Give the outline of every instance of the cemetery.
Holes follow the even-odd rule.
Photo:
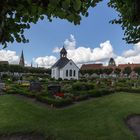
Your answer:
[[[140,0],[46,0],[26,0],[22,1],[14,0],[1,0],[0,5],[0,140],[136,140],[140,139]],[[23,49],[27,57],[25,61]]]
[[[120,71],[116,67],[113,60],[113,66],[105,67],[100,67],[100,69],[93,70],[89,69],[77,69],[76,65],[66,58],[66,51],[63,51],[59,60],[54,66],[52,70],[55,75],[51,76],[46,69],[36,68],[29,68],[21,66],[15,66],[14,69],[18,70],[16,74],[12,71],[1,73],[0,92],[1,97],[0,100],[0,114],[3,124],[0,125],[0,140],[8,140],[11,138],[21,140],[26,140],[31,139],[36,140],[43,140],[48,139],[52,140],[59,139],[69,139],[69,140],[77,138],[81,140],[90,139],[100,139],[101,134],[103,140],[114,139],[136,139],[140,137],[139,126],[140,119],[139,115],[140,101],[140,88],[139,67],[135,68],[137,73],[131,75],[132,71],[127,67]],[[55,73],[56,69],[61,66],[61,72],[66,71],[66,76],[62,77]],[[71,78],[72,75],[76,72],[75,68],[80,72],[79,77]],[[13,66],[6,66],[9,70],[13,68]],[[63,60],[66,64],[62,66]],[[6,127],[9,123],[11,127]],[[107,127],[111,131],[106,131]],[[6,111],[3,115],[2,110]],[[85,68],[90,65],[84,65]],[[80,134],[76,132],[80,130]],[[123,73],[124,70],[128,73]],[[5,119],[9,121],[4,122]],[[113,73],[117,70],[117,73]],[[4,135],[5,131],[7,135]]]

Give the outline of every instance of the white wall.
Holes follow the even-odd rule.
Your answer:
[[[67,80],[73,79],[77,79],[78,81],[79,75],[79,69],[76,65],[71,59],[67,64],[68,65],[64,65],[66,66],[62,68],[60,72],[60,75],[62,79],[69,79]],[[68,70],[68,76],[66,76],[66,70]],[[70,70],[72,70],[72,76],[70,76]],[[75,75],[74,77],[73,73],[75,69]]]
[[[57,79],[60,77],[60,70],[57,68],[52,68],[51,71],[51,77]]]
[[[51,77],[57,79],[59,78],[71,80],[69,79],[77,79],[78,81],[79,75],[79,69],[76,65],[71,59],[62,69],[54,68],[51,69]],[[68,76],[66,76],[66,70],[68,70]],[[72,70],[72,76],[70,76],[70,70]],[[75,69],[75,76],[73,75],[74,71]]]

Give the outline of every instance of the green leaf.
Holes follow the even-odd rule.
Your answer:
[[[65,0],[62,2],[62,6],[64,9],[68,9],[70,6],[70,0]]]
[[[79,11],[81,7],[81,1],[79,0],[75,0],[73,3],[73,7],[75,11]]]

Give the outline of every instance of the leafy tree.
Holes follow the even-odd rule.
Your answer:
[[[105,68],[104,70],[103,68],[103,73],[107,74],[108,75],[112,73],[113,71],[113,69],[111,68]]]
[[[120,74],[121,70],[120,68],[115,68],[114,73],[118,75]]]
[[[7,64],[0,64],[0,72],[8,72],[9,70],[9,65]]]
[[[23,67],[19,65],[9,65],[9,71],[12,73],[16,72],[21,73],[23,72]]]
[[[139,75],[140,75],[140,67],[136,67],[132,70],[135,72]]]
[[[130,75],[131,71],[132,73],[131,67],[125,67],[123,71],[124,74]]]
[[[103,69],[95,69],[94,72],[95,73],[98,75],[103,74]]]
[[[51,22],[53,18],[56,18],[65,19],[76,24],[80,24],[81,18],[83,16],[88,16],[88,11],[89,7],[95,7],[98,2],[102,1],[104,0],[1,0],[0,3],[0,43],[5,47],[6,47],[8,42],[13,42],[16,40],[17,42],[21,42],[25,43],[29,41],[29,40],[25,38],[24,34],[24,30],[30,28],[30,23],[38,23],[36,22],[40,19],[44,20],[45,15]],[[118,16],[120,18],[112,20],[112,23],[119,24],[121,24],[123,30],[125,30],[124,37],[127,43],[136,43],[140,41],[140,7],[140,1],[138,0],[109,0],[108,5],[109,6],[115,9],[119,13]]]
[[[74,23],[75,24],[80,24],[81,17],[84,16],[88,16],[88,9],[91,5],[92,7],[96,6],[97,1],[98,2],[102,0],[53,0],[1,0],[0,3],[0,43],[6,47],[8,41],[9,42],[14,42],[14,40],[25,43],[29,41],[24,37],[24,30],[30,28],[30,23],[37,23],[38,20],[41,19],[43,20],[45,15],[47,17],[50,22],[54,18],[66,19],[69,21]]]
[[[124,37],[124,41],[125,39],[127,43],[138,43],[140,40],[140,0],[110,0],[110,3],[109,1],[108,5],[113,8],[117,11],[118,11],[119,15],[118,13],[118,17],[120,18],[112,20],[112,23],[121,24],[123,30],[125,30]]]

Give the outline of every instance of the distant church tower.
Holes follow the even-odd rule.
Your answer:
[[[108,66],[116,66],[115,60],[112,58],[110,58]]]
[[[22,49],[21,57],[20,58],[19,65],[23,67],[25,66],[24,60],[24,56],[23,51]]]

